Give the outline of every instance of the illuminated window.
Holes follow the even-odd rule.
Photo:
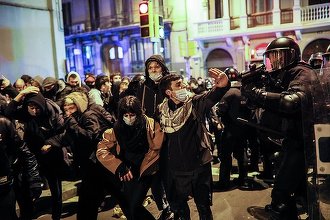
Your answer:
[[[86,71],[90,71],[94,66],[94,60],[95,54],[93,45],[85,44],[87,45],[83,45],[82,49],[83,53],[82,52],[83,64],[84,68]]]
[[[76,70],[75,65],[75,52],[74,54],[75,48],[71,46],[67,46],[69,47],[66,47],[66,67],[68,71],[74,71]]]
[[[141,39],[132,39],[130,43],[132,61],[143,61],[144,63],[144,54],[143,43]]]
[[[109,52],[109,56],[110,60],[116,59],[115,48],[113,47],[111,48],[110,48]]]
[[[111,60],[118,59],[122,59],[123,57],[123,51],[122,47],[118,46],[115,46],[109,49],[109,59]]]

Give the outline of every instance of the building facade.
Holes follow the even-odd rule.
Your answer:
[[[13,82],[23,74],[27,74],[33,76],[39,75],[44,77],[49,76],[54,76],[60,78],[64,77],[66,70],[65,60],[66,58],[64,38],[64,29],[62,19],[61,1],[43,0],[38,1],[32,0],[18,1],[20,0],[0,0],[0,74],[3,75]]]
[[[82,75],[87,72],[104,73],[120,72],[124,75],[133,75],[144,70],[144,62],[152,53],[161,53],[166,59],[167,64],[172,71],[179,72],[189,77],[206,77],[208,68],[215,67],[223,69],[230,66],[234,66],[240,71],[246,70],[251,62],[262,62],[262,55],[268,43],[280,36],[288,36],[294,38],[301,47],[303,60],[308,61],[310,54],[324,51],[330,43],[330,4],[323,0],[196,0],[192,1],[158,0],[153,0],[155,11],[164,17],[165,37],[158,42],[153,42],[148,38],[141,38],[140,31],[138,6],[141,0],[83,0],[77,1],[63,0],[63,7],[67,63],[67,69],[76,71]]]

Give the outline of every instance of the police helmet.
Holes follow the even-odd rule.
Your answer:
[[[301,59],[301,54],[299,46],[292,38],[286,37],[279,37],[268,44],[267,48],[263,55],[264,63],[266,67],[266,70],[271,73],[278,70],[282,70],[290,68],[298,63]]]
[[[238,70],[232,67],[229,67],[224,70],[226,71],[224,71],[230,81],[237,81],[239,77],[240,74],[239,74]]]
[[[322,55],[325,53],[322,52],[319,52],[312,54],[309,59],[308,62],[312,67],[314,69],[319,69],[321,66],[323,59]]]

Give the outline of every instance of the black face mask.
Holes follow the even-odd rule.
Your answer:
[[[49,98],[51,98],[55,96],[58,90],[59,86],[58,84],[55,84],[53,88],[48,91],[44,91],[43,93],[44,97]]]
[[[89,82],[85,84],[90,88],[90,89],[95,88],[95,83],[91,83]]]

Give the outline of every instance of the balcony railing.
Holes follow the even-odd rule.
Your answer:
[[[223,32],[224,30],[223,19],[214,19],[216,20],[212,20],[198,23],[198,33],[214,33]]]
[[[291,9],[281,9],[281,24],[292,23],[293,21],[293,10]]]
[[[330,17],[330,4],[328,3],[324,4],[317,5],[309,6],[308,6],[301,9],[301,21],[303,22],[307,22],[320,20],[329,19]]]
[[[235,31],[235,34],[246,31],[243,24],[247,21],[247,27],[251,28],[263,26],[269,26],[273,24],[273,15],[272,11],[267,11],[269,12],[264,12],[247,15],[247,19],[244,23],[244,18],[240,17],[230,17],[230,24],[226,23],[227,19],[220,18],[196,23],[196,27],[195,38],[211,37],[219,37],[219,35],[223,35],[230,34],[230,30]],[[310,22],[323,23],[326,21],[330,24],[330,3],[322,4],[304,7],[300,9],[301,15],[301,20],[299,23],[299,27],[303,23]],[[275,16],[280,16],[281,24],[288,24],[293,23],[294,11],[293,9],[282,9],[279,15]],[[230,26],[230,28],[226,26]]]
[[[272,11],[266,11],[268,12],[263,12],[255,13],[248,15],[248,27],[250,28],[258,26],[262,26],[272,24],[273,18],[273,16]]]

